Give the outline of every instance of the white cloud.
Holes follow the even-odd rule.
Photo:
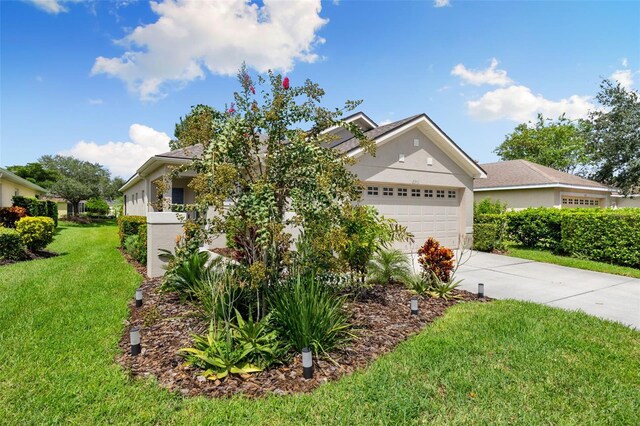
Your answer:
[[[616,81],[627,90],[631,90],[634,84],[633,73],[629,68],[625,70],[617,70],[612,74],[610,78],[615,81]]]
[[[496,58],[492,58],[489,68],[482,70],[474,70],[466,68],[463,64],[458,64],[452,69],[451,74],[461,78],[464,83],[470,84],[478,86],[487,84],[490,85],[505,86],[513,82],[507,75],[507,71],[497,69],[498,61]]]
[[[450,0],[434,0],[434,7],[438,8],[443,7],[450,6]]]
[[[622,58],[621,62],[622,66],[626,68],[627,66],[628,68],[628,60],[625,56],[625,58]]]
[[[99,144],[82,140],[69,150],[60,152],[61,155],[73,156],[82,160],[99,163],[105,166],[115,175],[129,178],[137,169],[141,165],[152,156],[168,151],[170,138],[167,134],[141,124],[131,124],[129,131],[130,142],[116,142],[110,141],[105,144]]]
[[[25,0],[32,4],[36,7],[48,13],[57,14],[62,12],[66,12],[67,10],[62,4],[61,0]]]
[[[87,100],[90,105],[99,105],[104,103],[102,99],[94,99],[91,98]]]
[[[234,75],[242,61],[262,73],[270,69],[285,71],[292,70],[296,61],[313,62],[319,59],[313,52],[314,47],[324,41],[315,34],[328,21],[320,17],[321,5],[320,0],[287,2],[276,0],[264,0],[263,6],[244,0],[210,1],[167,0],[163,2],[151,2],[151,8],[160,18],[154,23],[138,26],[129,35],[116,42],[128,49],[122,56],[110,58],[98,57],[93,65],[92,74],[106,74],[123,80],[131,91],[144,100],[158,99],[166,95],[167,85],[181,86],[193,80],[205,78],[205,69],[215,74]]]
[[[585,118],[590,110],[595,109],[590,96],[581,96],[575,95],[555,101],[547,99],[541,95],[532,93],[530,88],[520,85],[514,85],[504,88],[500,88],[486,93],[477,100],[467,102],[468,110],[472,117],[481,120],[509,119],[518,122],[522,122],[534,119],[538,113],[542,113],[544,116],[554,118],[564,114],[570,119]]]

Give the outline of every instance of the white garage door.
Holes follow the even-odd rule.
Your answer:
[[[415,251],[430,237],[434,237],[443,245],[453,249],[457,247],[459,236],[460,191],[454,188],[403,187],[367,184],[364,189],[363,196],[363,204],[372,205],[385,217],[397,220],[399,224],[407,227],[408,231],[414,234],[415,242],[412,247],[406,243],[396,243],[395,246],[405,251]]]

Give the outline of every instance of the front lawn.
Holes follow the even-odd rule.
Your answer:
[[[62,256],[0,267],[0,419],[8,424],[45,424],[67,422],[79,424],[133,423],[150,424],[397,424],[487,424],[640,424],[640,333],[623,326],[578,313],[572,313],[527,303],[509,301],[458,304],[421,334],[400,345],[396,351],[378,360],[367,370],[322,387],[311,394],[250,400],[238,397],[227,399],[186,398],[158,388],[152,380],[131,380],[114,361],[118,353],[118,343],[127,315],[127,304],[141,279],[116,249],[118,242],[114,225],[83,227],[63,223],[51,249]]]
[[[508,247],[508,251],[504,254],[509,256],[570,267],[631,277],[636,278],[640,278],[640,269],[624,266],[617,265],[585,259],[581,259],[572,257],[557,255],[548,250],[526,247],[512,243]]]

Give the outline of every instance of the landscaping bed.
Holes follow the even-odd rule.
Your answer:
[[[256,374],[231,375],[221,380],[209,380],[202,376],[202,370],[185,365],[184,359],[177,354],[179,350],[192,344],[191,334],[206,332],[208,323],[197,316],[189,302],[181,302],[175,294],[159,292],[160,278],[146,280],[141,286],[144,296],[144,305],[140,308],[135,308],[133,299],[130,304],[131,316],[120,340],[121,355],[117,359],[134,377],[155,377],[161,386],[184,395],[205,395],[213,397],[225,397],[240,393],[249,397],[258,397],[270,394],[289,394],[310,391],[322,384],[337,379],[367,365],[380,356],[393,350],[398,344],[417,333],[444,313],[447,308],[458,303],[470,301],[489,301],[466,291],[454,291],[461,299],[420,298],[419,315],[410,315],[409,304],[412,294],[401,285],[378,285],[365,290],[357,299],[351,298],[345,307],[350,316],[353,327],[351,331],[356,337],[348,345],[330,353],[325,359],[316,360],[314,377],[308,380],[303,379],[300,357],[295,355],[287,364],[274,366]],[[142,354],[134,357],[129,354],[129,329],[134,326],[141,327],[142,343]],[[142,273],[142,268],[138,265],[137,269]]]
[[[60,254],[46,250],[39,250],[37,251],[29,251],[25,252],[25,257],[19,260],[8,259],[4,259],[0,258],[0,266],[5,265],[34,260],[45,259],[57,256]]]

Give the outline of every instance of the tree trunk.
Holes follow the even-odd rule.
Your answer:
[[[79,214],[79,205],[80,201],[75,201],[71,203],[72,205],[72,215],[74,216],[78,216]]]

